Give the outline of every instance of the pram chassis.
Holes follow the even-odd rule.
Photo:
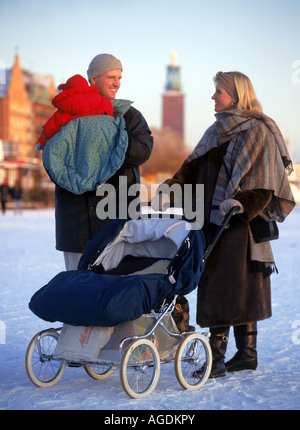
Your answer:
[[[126,337],[120,342],[119,349],[121,357],[120,366],[120,378],[123,389],[131,398],[139,398],[149,395],[155,388],[159,379],[161,363],[166,363],[174,360],[162,360],[155,345],[155,330],[159,324],[167,335],[178,339],[178,344],[174,359],[175,374],[180,385],[185,389],[200,389],[206,382],[210,373],[212,362],[210,347],[206,337],[208,333],[201,334],[193,332],[176,333],[169,330],[162,321],[165,315],[173,310],[175,303],[175,298],[171,303],[164,306],[160,313],[152,311],[152,315],[156,320],[153,326],[145,335]],[[66,367],[83,367],[87,374],[94,379],[100,380],[108,378],[119,364],[113,362],[98,360],[87,362],[76,362],[57,359],[53,355],[61,328],[50,328],[37,333],[30,342],[26,354],[25,364],[28,376],[32,383],[39,387],[47,387],[56,384],[62,376]],[[203,374],[201,378],[194,378],[193,372],[203,365]]]
[[[174,361],[175,375],[180,385],[185,389],[198,390],[205,384],[210,374],[212,363],[212,355],[208,339],[210,333],[184,332],[178,333],[170,331],[163,322],[163,318],[174,309],[176,298],[172,302],[163,305],[158,313],[152,309],[151,314],[156,320],[153,326],[146,334],[126,337],[122,339],[119,345],[119,350],[121,357],[120,366],[120,378],[123,389],[131,398],[142,398],[153,392],[159,380],[161,362],[165,363]],[[49,387],[57,383],[63,375],[66,366],[73,367],[83,367],[87,374],[94,379],[101,380],[108,378],[119,364],[112,361],[96,359],[92,361],[69,361],[57,358],[54,355],[56,344],[59,337],[60,328],[50,328],[37,333],[30,342],[26,352],[25,365],[28,376],[32,383],[39,387]],[[159,325],[167,335],[179,339],[174,360],[160,360],[158,349],[155,345],[155,330]],[[236,208],[233,208],[225,217],[212,242],[204,254],[204,259],[207,259],[221,233],[228,223]],[[193,373],[202,368],[201,378]]]

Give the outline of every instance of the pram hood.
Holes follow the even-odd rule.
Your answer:
[[[92,266],[102,265],[105,271],[116,267],[125,256],[130,255],[137,257],[150,257],[164,259],[172,259],[180,247],[183,241],[191,230],[191,226],[188,222],[172,219],[161,220],[159,219],[142,219],[138,220],[131,220],[127,222],[117,236],[113,240],[108,243]]]
[[[201,230],[191,230],[188,222],[176,219],[140,219],[136,220],[112,220],[89,242],[81,258],[77,271],[61,272],[46,285],[36,292],[30,301],[29,308],[39,317],[51,322],[58,321],[73,325],[96,326],[113,326],[122,322],[139,318],[142,314],[147,313],[161,305],[164,299],[170,299],[179,294],[187,294],[197,287],[204,267],[203,256],[205,245],[204,235]],[[166,259],[168,263],[163,273],[138,273],[138,266],[133,274],[125,275],[112,275],[95,273],[94,269],[101,264],[105,271],[117,266],[128,255],[139,258],[148,257],[158,259]]]

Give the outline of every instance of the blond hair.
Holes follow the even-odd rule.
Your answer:
[[[226,72],[231,75],[234,81],[234,82],[238,96],[238,101],[235,107],[237,109],[241,109],[252,110],[262,112],[262,107],[259,101],[257,100],[255,92],[251,82],[249,78],[241,72],[234,71],[232,72]],[[218,81],[218,76],[213,79],[216,84]]]

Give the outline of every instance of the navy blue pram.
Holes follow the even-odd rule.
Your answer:
[[[80,260],[78,270],[61,272],[33,295],[29,304],[30,310],[41,319],[52,322],[58,321],[75,326],[95,326],[110,327],[126,321],[137,319],[142,315],[160,307],[165,299],[172,300],[178,294],[188,294],[197,287],[204,269],[204,259],[205,239],[202,230],[192,230],[189,222],[177,219],[141,219],[134,220],[112,220],[89,242]]]
[[[26,352],[25,363],[28,376],[32,383],[39,387],[53,386],[59,381],[66,367],[83,367],[89,376],[97,380],[106,379],[119,366],[121,383],[125,392],[134,399],[144,397],[152,393],[158,382],[161,364],[173,361],[176,378],[184,389],[198,390],[205,384],[210,374],[212,365],[212,353],[207,337],[209,333],[198,333],[184,325],[184,331],[176,324],[173,309],[178,311],[176,295],[187,294],[197,287],[203,272],[205,262],[232,215],[232,211],[225,218],[212,241],[206,248],[203,231],[193,230],[187,221],[166,219],[113,220],[88,244],[80,261],[79,270],[60,273],[45,286],[35,293],[28,307],[43,320],[64,322],[63,327],[46,329],[39,332],[31,339]],[[202,373],[195,376],[195,371],[200,369]]]

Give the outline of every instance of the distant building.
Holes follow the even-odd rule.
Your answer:
[[[181,90],[181,84],[180,67],[177,60],[177,55],[174,50],[171,57],[171,64],[167,68],[167,81],[165,87],[165,92],[163,95],[163,109],[162,128],[170,128],[178,133],[180,138],[184,139],[184,96]]]
[[[23,77],[26,84],[26,89],[28,93],[32,108],[32,118],[31,127],[34,151],[36,150],[35,147],[43,126],[52,115],[54,113],[55,109],[51,102],[51,101],[57,94],[52,75],[46,75],[34,74],[23,71]]]
[[[17,54],[12,68],[4,71],[4,79],[0,83],[0,182],[7,178],[9,185],[13,185],[16,180],[20,181],[24,189],[31,189],[35,187],[36,183],[39,179],[38,174],[41,170],[41,156],[36,150],[36,144],[43,125],[48,120],[55,110],[51,102],[52,98],[57,94],[52,76],[47,76],[30,73],[21,69],[19,56]]]
[[[177,171],[188,154],[188,151],[184,139],[184,96],[181,90],[181,84],[180,67],[177,61],[177,54],[173,52],[171,58],[171,64],[167,66],[167,76],[165,90],[162,101],[162,128],[159,129],[151,127],[152,133],[154,140],[154,147],[150,158],[146,163],[141,166],[141,172],[147,182],[160,182],[165,177],[172,175]]]

